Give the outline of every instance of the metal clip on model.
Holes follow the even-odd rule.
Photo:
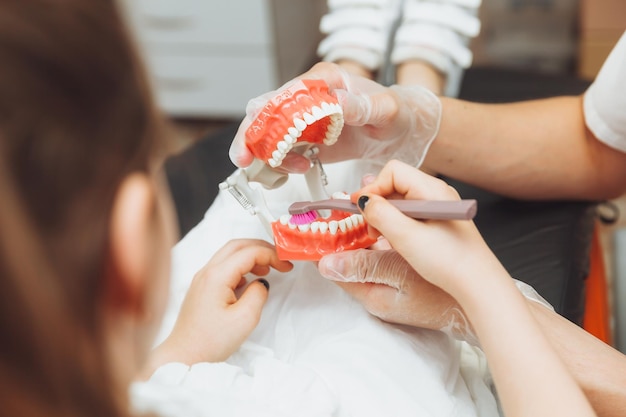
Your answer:
[[[238,169],[224,181],[219,184],[219,189],[228,191],[249,214],[258,216],[266,231],[271,238],[273,235],[271,225],[275,220],[269,211],[265,200],[261,190],[250,187],[249,182],[258,182],[265,187],[270,189],[277,188],[284,184],[288,178],[287,174],[278,172],[266,165],[260,159],[255,159],[253,163],[248,167]]]

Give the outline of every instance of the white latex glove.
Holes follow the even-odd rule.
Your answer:
[[[352,159],[368,159],[384,163],[391,159],[398,159],[410,165],[418,167],[422,162],[431,143],[437,135],[441,118],[441,101],[430,91],[420,86],[399,86],[385,87],[368,79],[349,74],[336,65],[324,62],[317,65],[296,79],[324,79],[329,86],[330,93],[336,96],[344,111],[344,127],[336,144],[332,146],[320,146],[319,158],[323,162],[334,162]],[[252,163],[253,156],[245,145],[245,132],[259,112],[270,98],[278,94],[294,81],[290,81],[279,89],[251,100],[246,109],[246,116],[240,125],[229,152],[230,158],[234,164],[240,167],[247,167]],[[287,172],[305,172],[309,167],[309,161],[292,152],[285,157],[281,166]]]
[[[377,250],[361,249],[326,256],[319,261],[318,268],[323,276],[334,281],[364,305],[369,312],[385,321],[442,331],[458,340],[464,340],[473,345],[478,346],[478,340],[465,314],[454,298],[438,287],[425,280],[394,250]]]

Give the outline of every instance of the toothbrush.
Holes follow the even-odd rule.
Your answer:
[[[387,200],[407,216],[417,219],[450,220],[469,220],[473,219],[477,211],[477,204],[476,200],[471,199],[450,201],[416,200]],[[298,225],[312,223],[318,216],[317,210],[328,209],[332,209],[354,213],[360,213],[358,206],[347,199],[326,199],[328,200],[310,201],[302,201],[291,204],[288,210],[291,215],[291,223]]]

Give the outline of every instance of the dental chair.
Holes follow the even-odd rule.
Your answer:
[[[558,312],[577,324],[582,325],[585,312],[586,279],[589,273],[590,252],[596,219],[596,203],[581,201],[519,201],[492,193],[450,178],[443,178],[457,189],[463,198],[472,198],[478,200],[478,214],[475,221],[484,238],[512,276],[533,286]],[[220,131],[200,140],[186,151],[169,159],[166,163],[166,170],[179,218],[180,231],[182,237],[200,221],[218,192],[218,184],[235,169],[228,158],[228,149],[238,127],[238,121]],[[487,68],[472,68],[466,72],[460,95],[462,99],[484,102],[507,102],[560,95],[579,94],[587,88],[588,82],[574,78]]]

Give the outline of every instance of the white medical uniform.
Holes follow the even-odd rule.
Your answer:
[[[597,77],[585,94],[584,101],[584,113],[587,126],[598,140],[615,149],[626,153],[626,32],[625,32],[607,59]]]

